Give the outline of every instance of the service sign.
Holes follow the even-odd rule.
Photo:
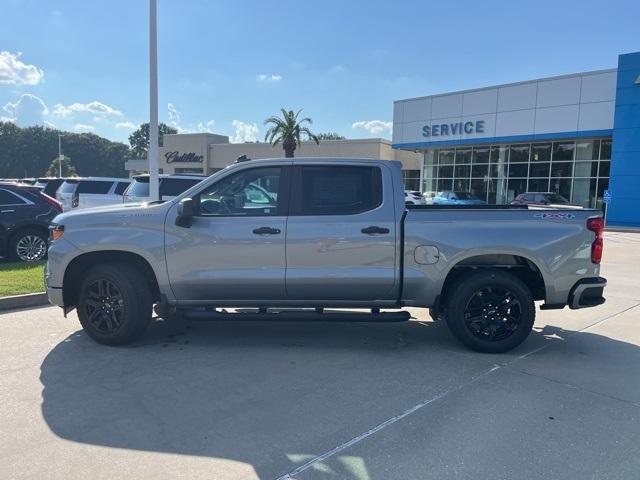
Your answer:
[[[430,125],[423,126],[422,131],[422,136],[428,138],[432,137],[466,135],[480,134],[485,132],[485,120],[477,120],[475,121],[456,122],[448,123],[433,123]]]

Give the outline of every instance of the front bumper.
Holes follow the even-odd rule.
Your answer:
[[[64,307],[63,292],[63,288],[58,288],[46,286],[46,290],[49,302],[53,305],[61,307]]]
[[[607,284],[606,278],[601,277],[594,277],[580,280],[573,287],[569,295],[568,303],[571,309],[577,309],[597,306],[603,304],[606,300],[603,296],[603,291]]]

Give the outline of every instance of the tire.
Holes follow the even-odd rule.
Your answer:
[[[47,253],[47,235],[40,230],[32,228],[28,228],[19,231],[12,236],[9,242],[9,255],[12,260],[27,262],[35,262],[44,259]]]
[[[528,336],[532,330],[535,319],[535,307],[532,295],[528,287],[517,277],[509,273],[497,270],[487,270],[471,274],[455,283],[448,295],[446,321],[453,335],[466,346],[476,351],[487,353],[499,353],[508,351],[521,344]]]
[[[92,267],[81,283],[77,307],[79,320],[84,330],[92,339],[101,344],[108,345],[123,345],[134,341],[144,333],[151,319],[152,309],[152,293],[147,279],[139,270],[123,263],[101,264]]]

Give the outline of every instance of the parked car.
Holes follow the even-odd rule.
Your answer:
[[[37,179],[34,185],[42,188],[43,192],[52,198],[56,198],[56,193],[58,189],[66,179],[57,177],[42,177]]]
[[[578,207],[577,205],[573,205],[564,197],[556,193],[550,192],[526,192],[516,196],[511,202],[512,205],[552,205]]]
[[[535,315],[535,300],[544,301],[543,309],[592,307],[603,303],[606,280],[599,276],[603,242],[603,220],[599,210],[530,210],[525,206],[488,206],[478,209],[463,205],[442,210],[443,206],[405,205],[401,163],[390,161],[311,158],[255,160],[235,164],[199,183],[176,198],[162,203],[129,204],[96,210],[64,213],[55,219],[45,276],[49,301],[68,312],[75,307],[84,330],[97,342],[111,345],[131,342],[143,333],[151,319],[153,304],[159,317],[195,319],[263,318],[380,321],[408,320],[408,311],[380,312],[380,308],[431,307],[434,317],[445,319],[454,335],[465,345],[483,352],[503,352],[520,344],[531,332]],[[260,208],[246,202],[248,192],[266,178],[278,194]],[[324,308],[372,308],[369,312],[326,312]],[[211,199],[224,204],[223,209],[202,209]],[[218,308],[243,306],[243,312],[229,313]],[[291,312],[290,307],[310,308]]]
[[[159,176],[159,192],[162,200],[169,200],[174,198],[201,181],[207,176],[203,175],[173,175],[163,174]],[[151,199],[149,195],[149,174],[137,175],[133,177],[130,185],[124,193],[122,201],[125,203],[138,202],[149,202]]]
[[[426,191],[428,192],[423,192],[423,198],[425,199],[425,203],[430,205],[433,204],[433,199],[437,194],[437,192],[431,191]]]
[[[20,261],[35,261],[43,259],[47,252],[48,230],[50,221],[57,215],[62,212],[62,207],[58,201],[42,192],[42,188],[26,184],[11,182],[0,182],[0,256]]]
[[[90,177],[84,178],[68,178],[61,184],[56,193],[56,197],[66,211],[76,208],[87,208],[122,203],[122,196],[132,180],[125,178]]]
[[[419,191],[411,191],[405,190],[405,204],[410,205],[425,205],[426,201],[422,195]]]
[[[445,191],[441,192],[437,192],[432,201],[432,205],[483,205],[487,203],[483,200],[479,199],[468,192],[454,191]]]

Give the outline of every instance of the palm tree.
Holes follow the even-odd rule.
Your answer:
[[[286,158],[294,158],[294,152],[301,141],[301,135],[303,135],[308,139],[312,140],[319,145],[319,138],[309,130],[309,128],[302,125],[306,123],[311,124],[312,122],[311,118],[306,117],[298,120],[298,117],[302,110],[295,113],[291,110],[288,111],[282,108],[282,118],[275,116],[270,117],[264,121],[264,125],[272,125],[266,133],[264,139],[274,146],[281,142],[284,150]]]

